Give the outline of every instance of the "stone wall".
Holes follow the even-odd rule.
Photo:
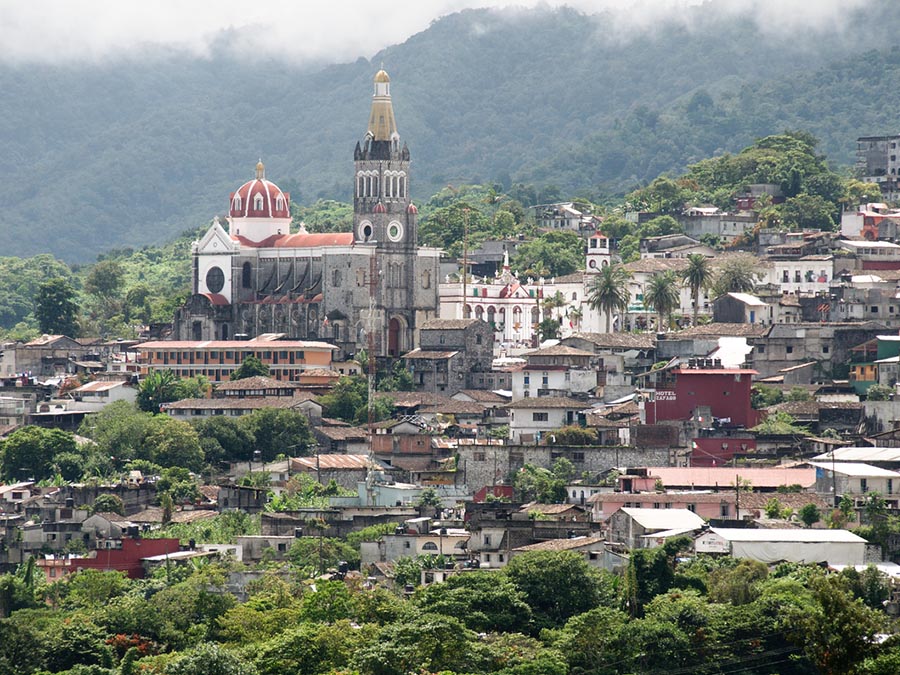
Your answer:
[[[549,469],[557,458],[564,457],[573,463],[579,475],[583,472],[598,474],[617,466],[669,466],[671,452],[669,448],[642,449],[622,446],[544,446],[524,445],[476,446],[461,446],[458,451],[460,459],[460,466],[467,491],[474,492],[485,486],[507,482],[513,474],[527,464]]]

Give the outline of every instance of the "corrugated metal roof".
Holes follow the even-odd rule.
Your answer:
[[[118,381],[99,381],[89,382],[73,390],[73,392],[94,392],[107,391],[121,386],[125,386],[125,382],[120,380]]]
[[[687,509],[671,509],[637,508],[624,507],[620,510],[632,518],[645,529],[652,530],[695,529],[702,527],[705,523],[702,517]]]
[[[721,528],[711,527],[710,531],[729,541],[764,542],[832,543],[866,543],[866,540],[846,530],[836,529],[769,528],[760,529],[738,528]]]
[[[891,462],[900,463],[900,448],[872,447],[843,447],[814,457],[813,460],[818,461],[829,462],[833,459],[837,461],[880,462]]]
[[[538,551],[563,551],[581,548],[587,546],[600,545],[604,543],[604,537],[600,536],[583,536],[574,538],[560,539],[554,539],[518,547],[512,550],[519,552]]]
[[[301,470],[314,471],[318,468],[322,470],[360,470],[372,467],[381,468],[383,464],[363,454],[319,454],[318,456],[306,457],[295,457],[290,459],[291,471],[297,471]]]
[[[813,461],[809,463],[818,468],[832,470],[836,473],[854,477],[875,477],[896,478],[900,477],[900,473],[868,464],[859,462],[839,462],[823,461],[821,462]]]

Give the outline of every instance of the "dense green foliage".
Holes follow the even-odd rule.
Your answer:
[[[330,539],[299,538],[284,568],[272,569],[248,585],[248,599],[241,604],[225,590],[226,573],[241,568],[235,563],[190,565],[161,569],[151,578],[131,582],[118,572],[84,571],[48,586],[28,565],[0,577],[0,674],[122,675],[132,673],[215,674],[404,675],[410,672],[449,675],[612,675],[616,673],[733,673],[803,675],[814,673],[874,675],[888,674],[900,658],[897,642],[875,640],[889,624],[881,606],[888,593],[887,579],[874,568],[830,574],[817,567],[783,564],[771,570],[754,561],[679,555],[680,541],[665,548],[635,551],[624,578],[593,569],[576,553],[534,552],[515,556],[504,570],[463,572],[402,597],[383,588],[366,589],[353,580],[300,579],[353,554]],[[231,529],[201,540],[222,542],[249,529],[229,514]]]
[[[891,49],[898,19],[891,2],[875,0],[849,8],[832,24],[780,33],[778,23],[744,13],[721,13],[706,5],[684,10],[680,20],[661,18],[645,33],[608,14],[587,16],[570,9],[518,11],[469,11],[449,16],[380,55],[324,69],[233,56],[224,40],[207,60],[159,51],[139,59],[83,65],[4,65],[0,71],[2,89],[0,195],[6,208],[1,231],[11,254],[25,255],[48,251],[73,260],[89,260],[99,245],[132,246],[161,241],[224,210],[229,192],[251,176],[260,152],[271,177],[299,203],[348,198],[352,187],[348,166],[354,144],[365,132],[373,73],[382,59],[391,73],[398,125],[415,161],[414,196],[420,201],[447,184],[494,182],[516,190],[521,203],[547,203],[566,191],[596,198],[627,190],[664,172],[677,173],[699,158],[738,149],[756,138],[791,128],[810,129],[842,164],[850,165],[856,136],[889,131],[893,122],[890,93],[898,88],[898,54]],[[254,98],[217,106],[224,81],[255,82]],[[330,229],[345,222],[346,213],[322,205],[322,219],[303,214],[310,228]],[[866,53],[846,35],[867,34]],[[266,101],[265,114],[258,114],[257,101]]]

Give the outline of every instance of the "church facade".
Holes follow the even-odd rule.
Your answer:
[[[192,295],[176,313],[172,338],[179,340],[228,340],[281,332],[291,339],[328,341],[340,349],[335,358],[344,358],[367,346],[371,331],[377,356],[399,356],[415,347],[418,327],[438,314],[439,250],[417,246],[417,210],[410,198],[410,153],[398,134],[391,101],[389,76],[382,69],[375,76],[371,113],[365,139],[357,143],[354,153],[353,200],[353,232],[340,233],[308,233],[302,225],[299,232],[291,233],[290,196],[267,179],[262,161],[256,166],[256,176],[231,194],[227,224],[215,221],[203,237],[192,245]]]

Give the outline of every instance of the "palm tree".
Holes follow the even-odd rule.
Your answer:
[[[599,273],[595,275],[589,285],[587,298],[588,306],[592,309],[601,311],[606,313],[606,332],[611,333],[611,314],[617,310],[624,312],[627,308],[630,296],[628,289],[628,283],[631,278],[631,273],[620,265],[602,267]]]
[[[580,328],[580,324],[583,317],[583,313],[581,307],[577,307],[570,310],[567,316],[573,327],[576,331]]]
[[[661,274],[654,275],[645,290],[644,295],[644,302],[658,314],[658,330],[662,329],[664,319],[668,320],[671,314],[679,305],[679,281],[674,271],[669,270]]]
[[[763,276],[758,267],[758,260],[750,255],[738,255],[727,258],[720,266],[718,274],[712,286],[713,293],[718,297],[730,292],[741,292],[746,293],[753,292],[756,285]]]
[[[701,289],[709,286],[713,278],[713,271],[709,259],[705,256],[699,253],[695,253],[688,256],[688,266],[682,273],[682,281],[690,288],[693,305],[692,325],[696,326],[698,317],[699,307],[699,295]]]
[[[567,304],[564,296],[561,291],[556,291],[554,294],[543,299],[543,306],[545,311],[549,312],[551,318],[555,318],[553,315],[553,310],[562,308]]]

